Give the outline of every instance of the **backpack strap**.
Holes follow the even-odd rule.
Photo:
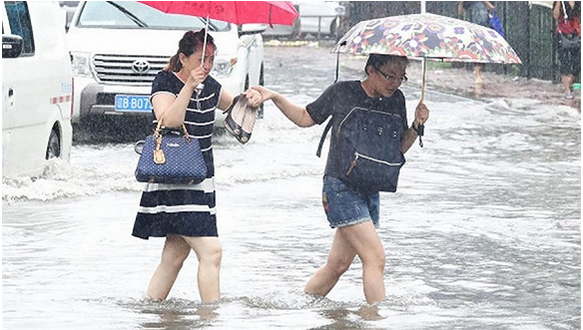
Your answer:
[[[564,15],[564,17],[565,23],[569,18],[564,1],[561,1],[563,11]]]
[[[333,126],[332,121],[333,123],[332,118],[330,118],[322,134],[318,147],[316,154],[319,158],[321,155],[321,151],[327,134],[332,127]]]

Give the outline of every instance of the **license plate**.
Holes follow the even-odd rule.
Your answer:
[[[115,111],[132,112],[152,112],[152,107],[149,100],[149,96],[125,95],[116,95],[115,100]]]

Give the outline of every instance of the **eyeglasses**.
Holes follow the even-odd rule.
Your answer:
[[[406,75],[401,76],[397,76],[386,74],[380,70],[378,69],[375,70],[380,73],[387,81],[391,82],[400,83],[398,84],[404,83],[408,81],[408,79]]]

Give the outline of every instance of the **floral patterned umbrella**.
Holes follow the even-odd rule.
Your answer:
[[[353,27],[341,38],[332,51],[336,53],[348,53],[361,55],[376,54],[394,55],[423,60],[421,101],[423,101],[425,93],[426,60],[454,61],[458,62],[491,63],[521,64],[522,62],[507,41],[494,30],[486,27],[461,20],[428,13],[394,16],[363,21]]]
[[[428,13],[387,17],[363,21],[354,26],[341,38],[331,52],[367,55],[375,53],[403,56],[413,59],[423,59],[423,72],[422,101],[424,96],[426,67],[425,60],[434,60],[464,62],[521,64],[521,61],[507,41],[494,30],[486,27],[461,20]]]
[[[331,52],[359,54],[389,54],[409,57],[415,59],[424,59],[486,63],[498,63],[521,64],[521,61],[505,39],[492,29],[486,27],[461,20],[428,13],[397,16],[369,20],[358,23],[343,36]]]

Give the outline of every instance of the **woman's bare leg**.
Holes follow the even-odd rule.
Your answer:
[[[349,268],[356,254],[356,252],[343,237],[337,228],[334,238],[328,257],[327,262],[317,270],[315,274],[311,277],[306,286],[304,291],[310,294],[322,296],[326,296],[333,288],[342,274]]]
[[[339,230],[346,241],[348,241],[361,260],[363,267],[363,289],[365,297],[368,303],[372,303],[385,300],[384,270],[385,264],[385,252],[379,237],[372,222],[368,221],[357,225],[340,228]]]
[[[202,302],[205,303],[216,301],[220,299],[220,267],[222,256],[222,249],[218,237],[183,237],[195,252],[199,261],[198,274],[198,287]]]
[[[162,300],[166,299],[176,279],[179,272],[183,265],[184,260],[188,257],[190,251],[190,247],[182,237],[175,235],[168,235],[166,239],[162,254],[161,261],[153,275],[149,284],[147,294],[150,299]]]
[[[575,80],[573,75],[562,75],[561,78],[562,83],[564,91],[565,94],[569,94],[571,91],[571,86],[574,82],[574,80]]]
[[[305,291],[307,293],[324,296],[328,294],[337,282],[339,278],[349,267],[356,254],[361,259],[363,266],[363,288],[366,300],[369,303],[385,300],[384,270],[385,262],[385,254],[379,237],[371,221],[345,227],[337,229],[327,263],[314,274],[306,286]]]
[[[482,79],[481,75],[482,67],[481,65],[477,65],[474,67],[475,83],[476,84],[482,84]]]

